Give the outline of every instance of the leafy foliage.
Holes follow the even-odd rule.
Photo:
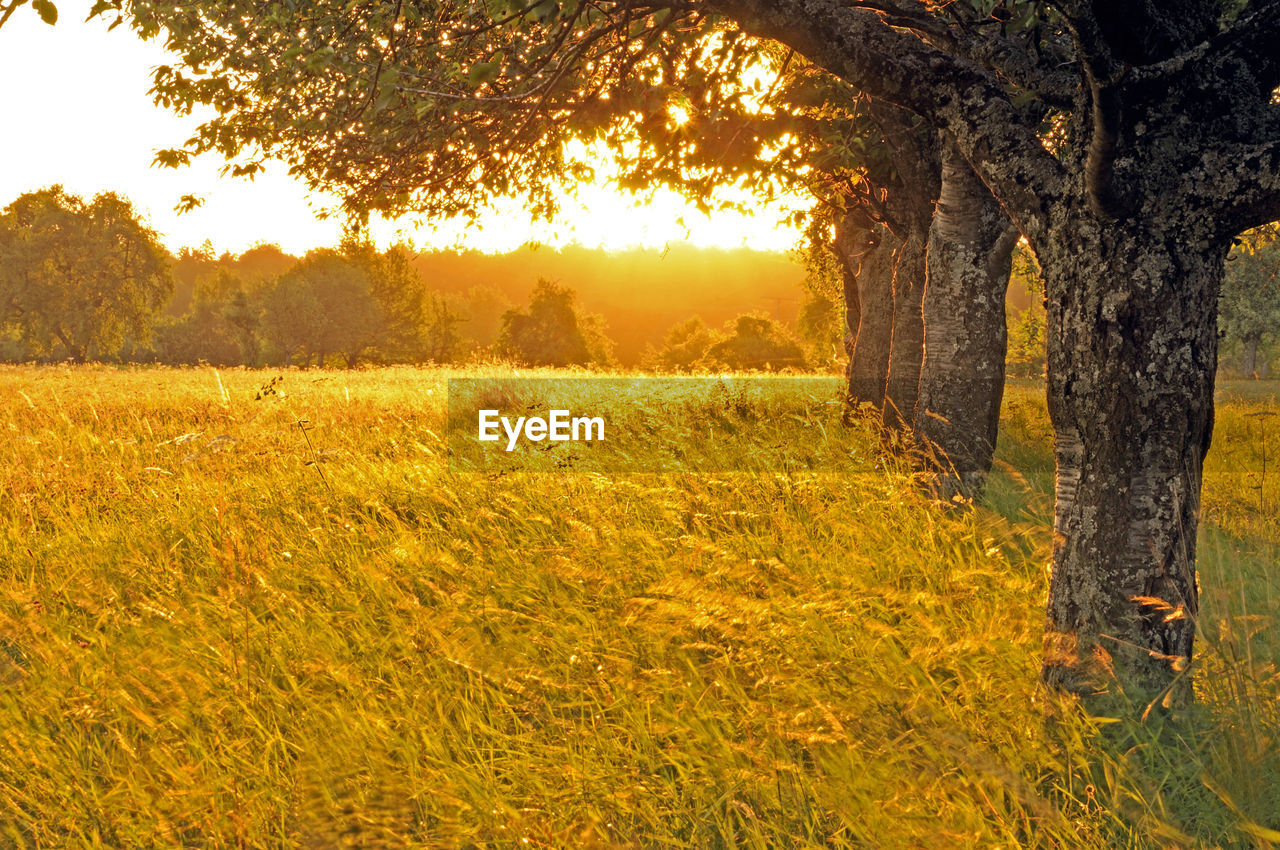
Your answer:
[[[1014,312],[1012,305],[1006,304],[1008,333],[1007,370],[1009,374],[1020,377],[1044,377],[1047,361],[1047,318],[1044,302],[1044,285],[1040,267],[1026,244],[1021,242],[1014,250],[1010,286],[1019,288],[1031,296],[1031,302],[1022,312]]]
[[[833,365],[843,359],[846,330],[845,309],[842,296],[810,292],[802,304],[797,322],[797,333],[808,351],[808,359],[814,364]]]
[[[155,234],[140,221],[129,202],[115,193],[101,193],[88,203],[56,186],[20,196],[0,214],[0,323],[14,328],[23,342],[39,353],[55,353],[78,361],[115,354],[128,337],[144,340],[173,286],[167,254]]]
[[[39,16],[43,22],[49,25],[57,24],[58,12],[56,5],[50,0],[31,0],[31,7]],[[19,7],[27,4],[28,0],[7,0],[7,2],[0,0],[0,28],[5,24]]]
[[[1009,374],[1020,377],[1044,377],[1046,362],[1046,318],[1043,310],[1033,306],[1014,317],[1009,326],[1007,364]]]
[[[707,327],[700,317],[695,317],[677,325],[669,331],[662,347],[645,358],[646,367],[659,372],[749,371],[804,370],[808,365],[801,344],[785,326],[762,314],[746,314],[726,323],[723,330],[717,332]]]
[[[708,358],[734,371],[776,371],[784,369],[803,370],[807,365],[801,345],[786,328],[767,316],[759,314],[742,315],[725,327],[725,337],[715,342],[708,350]]]
[[[708,351],[717,338],[714,332],[699,316],[694,316],[669,330],[660,349],[648,353],[644,361],[645,368],[659,372],[691,372],[707,370],[711,367],[707,360]]]
[[[1275,344],[1280,335],[1280,244],[1271,230],[1256,232],[1235,248],[1229,258],[1219,301],[1219,326],[1223,336],[1224,355],[1238,357],[1238,367],[1245,376],[1257,377],[1266,373],[1269,362],[1275,355]]]
[[[161,152],[157,162],[177,166],[206,151],[227,156],[233,173],[256,173],[267,155],[282,159],[311,186],[342,196],[347,213],[422,211],[434,215],[472,214],[498,197],[523,196],[534,216],[552,213],[564,188],[595,176],[581,146],[600,143],[622,166],[621,187],[645,191],[661,183],[676,186],[708,210],[719,186],[733,182],[771,198],[784,186],[808,190],[826,203],[852,192],[860,202],[880,202],[898,166],[869,103],[792,51],[747,35],[737,24],[690,4],[503,2],[419,4],[385,0],[361,4],[358,16],[339,4],[170,3],[135,0],[100,0],[94,12],[129,21],[144,36],[162,35],[184,65],[157,68],[153,89],[159,103],[182,112],[204,105],[216,111],[185,148]]]
[[[504,314],[496,348],[499,354],[529,366],[608,365],[612,359],[611,344],[604,332],[603,321],[598,316],[582,314],[577,308],[575,292],[545,279],[540,279],[531,295],[528,307],[523,310],[513,309]]]

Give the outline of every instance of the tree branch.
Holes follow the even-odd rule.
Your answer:
[[[1225,97],[1239,96],[1240,76],[1229,72],[1231,68],[1242,68],[1257,81],[1260,95],[1267,98],[1280,84],[1280,52],[1274,47],[1280,40],[1280,0],[1255,0],[1239,18],[1215,36],[1161,62],[1136,70],[1131,84],[1163,88],[1173,85],[1180,79],[1193,75],[1204,78],[1209,68],[1211,77],[1218,80],[1219,94]]]
[[[1041,146],[1035,127],[1028,126],[996,79],[976,63],[940,52],[916,37],[889,27],[873,12],[848,8],[836,0],[710,0],[709,5],[741,22],[749,31],[784,43],[858,89],[913,111],[952,135],[978,175],[1003,204],[1022,231],[1032,239],[1048,226],[1048,210],[1065,189],[1064,167]]]
[[[1202,191],[1202,186],[1209,186],[1217,197],[1227,199],[1216,216],[1217,230],[1225,237],[1234,237],[1242,232],[1280,219],[1280,137],[1264,144],[1249,146],[1224,146],[1211,151],[1201,158],[1200,168],[1191,171],[1184,178],[1194,184],[1188,191]]]

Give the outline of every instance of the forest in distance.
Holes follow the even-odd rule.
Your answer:
[[[455,250],[417,252],[399,244],[383,251],[355,242],[298,257],[263,242],[240,254],[217,253],[208,245],[169,253],[139,219],[127,199],[111,192],[89,201],[54,186],[16,199],[0,215],[0,362],[92,360],[176,365],[350,367],[363,363],[459,363],[499,359],[530,366],[583,366],[670,371],[839,369],[844,355],[844,305],[836,258],[820,243],[788,253],[704,248],[682,243],[655,250],[611,252],[574,245],[558,249],[532,245],[503,255]],[[1027,252],[1021,250],[1008,293],[1010,374],[1034,376],[1044,369],[1044,314],[1037,271]],[[1250,334],[1254,359],[1265,375],[1280,318],[1280,307],[1258,316],[1256,287],[1243,289],[1241,340]],[[101,238],[113,219],[133,240],[113,243]]]

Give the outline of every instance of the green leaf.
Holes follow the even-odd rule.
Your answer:
[[[481,62],[473,65],[469,71],[467,76],[468,82],[473,88],[478,87],[484,83],[490,82],[497,77],[500,66],[498,62]]]
[[[542,0],[531,8],[532,17],[537,21],[544,24],[558,16],[560,11],[559,3],[554,0]]]
[[[54,25],[58,17],[58,13],[55,5],[49,0],[33,0],[32,6],[37,12],[45,23],[49,25]]]

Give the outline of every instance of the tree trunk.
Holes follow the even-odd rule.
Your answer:
[[[898,253],[893,278],[893,316],[892,337],[883,418],[885,426],[891,430],[905,430],[913,425],[918,395],[924,343],[923,298],[925,283],[925,263],[926,239],[924,234],[911,234],[905,239]]]
[[[1255,337],[1248,337],[1244,343],[1244,350],[1242,360],[1242,371],[1244,376],[1258,379],[1257,366],[1257,356],[1259,345],[1259,339]]]
[[[1217,346],[1216,307],[1227,243],[1214,235],[1150,218],[1132,222],[1101,221],[1086,211],[1060,217],[1038,246],[1048,290],[1049,411],[1054,428],[1057,466],[1055,534],[1042,677],[1046,683],[1080,693],[1107,691],[1118,681],[1129,695],[1144,700],[1170,691],[1191,657],[1198,606],[1195,551],[1203,461],[1211,439]],[[1185,676],[1173,697],[1180,700],[1190,693]]]
[[[832,248],[840,263],[845,314],[844,348],[848,361],[852,361],[860,318],[860,300],[857,285],[858,268],[871,246],[871,231],[865,224],[862,216],[850,212],[836,218]]]
[[[924,354],[914,430],[937,464],[939,496],[946,499],[957,493],[971,495],[979,492],[991,467],[1004,384],[1007,341],[1004,309],[1013,249],[1019,235],[1001,208],[951,142],[943,145],[941,193],[930,230],[924,302]]]
[[[856,339],[848,370],[848,388],[850,405],[869,403],[879,410],[884,404],[892,343],[893,321],[893,272],[897,253],[901,243],[885,226],[876,226],[857,272],[857,287],[860,308]]]
[[[81,364],[86,361],[85,349],[74,343],[67,332],[60,328],[55,327],[53,330],[54,336],[62,343],[73,363]]]

